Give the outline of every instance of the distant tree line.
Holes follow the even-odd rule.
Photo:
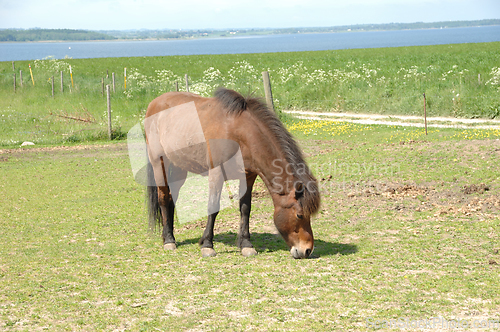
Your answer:
[[[46,41],[50,40],[59,41],[74,41],[97,40],[112,40],[117,38],[100,32],[82,30],[62,29],[35,29],[21,30],[7,29],[5,30],[0,30],[0,41],[7,42],[16,42],[39,41]]]
[[[322,33],[333,32],[391,30],[427,29],[440,28],[447,28],[500,25],[500,19],[486,19],[488,20],[464,21],[447,21],[427,23],[422,22],[410,23],[367,24],[337,26],[327,27],[301,27],[274,29],[270,28],[266,29],[252,28],[254,29],[242,29],[220,30],[212,29],[194,30],[196,29],[188,30],[171,29],[157,30],[109,30],[100,32],[113,36],[120,39],[182,39],[189,38],[239,36],[246,35],[285,34],[308,33]]]
[[[306,27],[274,29],[243,29],[221,30],[212,29],[196,30],[183,30],[175,29],[153,30],[141,29],[143,30],[109,30],[95,31],[60,29],[32,29],[24,30],[12,29],[0,30],[0,41],[22,42],[29,41],[45,41],[49,40],[60,41],[131,39],[178,39],[212,37],[217,37],[249,35],[280,34],[313,33],[360,31],[404,30],[419,29],[448,28],[500,25],[500,19],[486,19],[488,20],[465,21],[447,21],[427,23],[423,22],[407,23],[369,24],[350,25],[326,27]]]
[[[430,29],[449,28],[467,27],[480,26],[487,26],[500,25],[500,19],[485,19],[487,20],[463,21],[448,21],[434,22],[398,23],[376,24],[366,24],[350,25],[327,27],[288,28],[282,29],[273,29],[273,33],[287,34],[290,33],[302,33],[325,32],[361,31],[372,31],[379,30],[377,31],[398,30]]]
[[[221,32],[217,30],[190,30],[168,29],[164,30],[104,30],[99,32],[107,34],[119,39],[170,39],[193,38],[197,38],[202,37],[213,36]]]

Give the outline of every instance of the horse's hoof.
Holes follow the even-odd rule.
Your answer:
[[[216,253],[214,249],[212,248],[201,248],[202,257],[212,257],[216,256]]]
[[[246,247],[242,249],[241,250],[241,254],[245,257],[249,257],[257,255],[257,252],[254,248]]]
[[[165,251],[175,250],[176,248],[176,244],[174,243],[166,243],[166,245],[165,243],[163,247]]]

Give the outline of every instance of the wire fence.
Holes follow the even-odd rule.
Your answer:
[[[443,72],[434,72],[432,66],[422,69],[415,68],[401,69],[390,78],[381,75],[378,68],[372,68],[364,64],[359,66],[349,63],[342,69],[325,70],[309,69],[300,61],[293,65],[268,71],[273,90],[274,99],[271,100],[271,107],[278,109],[296,109],[405,114],[412,115],[419,114],[423,108],[423,93],[427,96],[426,106],[431,114],[461,117],[478,117],[495,118],[500,117],[500,69],[496,67],[492,68],[489,73],[481,75],[456,68]],[[53,97],[63,93],[99,94],[104,97],[105,85],[111,85],[114,98],[145,99],[165,92],[177,90],[188,91],[209,97],[219,85],[232,88],[246,94],[265,95],[264,80],[256,68],[246,61],[236,62],[233,67],[223,74],[220,70],[211,67],[196,75],[196,80],[186,74],[180,75],[165,69],[155,69],[153,75],[146,75],[136,68],[124,68],[123,74],[106,71],[106,77],[101,77],[88,73],[73,72],[70,64],[62,60],[36,60],[28,75],[21,70],[17,73],[13,62],[13,93],[18,93],[31,86],[43,89]],[[7,82],[5,73],[2,81]],[[60,93],[54,86],[60,86]]]

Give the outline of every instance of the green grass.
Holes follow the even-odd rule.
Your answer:
[[[473,130],[443,130],[424,135],[421,129],[402,129],[380,126],[363,126],[338,123],[328,126],[289,120],[288,124],[293,130],[323,188],[321,211],[314,218],[315,249],[312,260],[294,260],[273,226],[270,197],[254,198],[251,222],[252,240],[259,254],[252,258],[242,258],[235,245],[239,213],[234,207],[220,212],[216,225],[215,258],[202,259],[197,242],[202,232],[199,221],[176,225],[177,251],[162,251],[160,235],[149,233],[145,217],[143,187],[133,181],[125,143],[2,151],[0,158],[1,199],[0,267],[0,329],[8,331],[61,330],[93,331],[128,330],[132,331],[233,330],[277,331],[368,330],[367,321],[383,328],[382,322],[407,317],[416,321],[441,317],[449,321],[460,319],[472,324],[477,320],[500,319],[499,285],[500,185],[498,166],[500,159],[500,134],[493,131],[483,131],[471,140],[464,137]],[[490,190],[465,194],[464,186],[485,183]],[[254,189],[259,192],[266,190],[260,180]],[[315,130],[305,133],[303,129],[315,126]]]
[[[0,145],[4,148],[15,147],[29,139],[43,148],[0,151],[0,224],[0,329],[10,331],[59,330],[130,330],[135,331],[214,330],[369,330],[366,320],[382,328],[384,320],[444,318],[448,321],[462,319],[471,324],[481,319],[500,319],[499,285],[500,185],[498,170],[500,155],[499,130],[432,129],[426,137],[423,129],[380,126],[365,126],[341,122],[301,121],[285,115],[282,119],[298,139],[322,188],[322,208],[313,221],[315,240],[314,259],[294,260],[273,226],[271,199],[260,194],[254,201],[251,220],[252,242],[260,254],[252,258],[242,258],[235,245],[239,211],[231,207],[220,212],[216,225],[215,247],[218,257],[202,260],[197,242],[202,233],[203,220],[176,225],[177,251],[163,252],[159,235],[149,232],[144,209],[144,188],[132,179],[125,142],[103,143],[107,136],[105,99],[101,94],[101,76],[117,72],[118,92],[112,96],[114,134],[120,138],[143,117],[147,103],[189,72],[192,88],[207,94],[218,84],[261,94],[260,71],[270,68],[277,108],[290,108],[401,114],[417,114],[421,109],[421,92],[426,91],[429,115],[497,117],[498,87],[489,83],[500,43],[409,48],[239,55],[66,60],[45,63],[34,68],[36,87],[30,85],[27,62],[16,62],[17,69],[23,68],[24,86],[12,94],[12,63],[0,63]],[[65,71],[65,93],[50,97],[49,77],[71,63],[76,87],[69,89],[69,73]],[[354,78],[341,82],[321,81],[320,70],[352,74]],[[397,71],[414,65],[427,74],[417,80]],[[386,77],[386,83],[352,73],[367,73],[361,68],[378,68],[376,78]],[[127,93],[123,91],[123,66],[129,70]],[[291,80],[284,81],[286,69],[294,71]],[[264,185],[259,181],[254,190],[264,192]],[[479,72],[484,84],[476,83]],[[316,85],[303,83],[312,78]],[[72,120],[69,115],[89,122]],[[483,184],[488,190],[475,190]]]
[[[500,43],[492,43],[306,52],[258,54],[214,55],[88,59],[16,61],[17,93],[13,92],[12,62],[0,62],[0,146],[13,147],[27,140],[44,145],[78,142],[100,141],[107,136],[106,100],[102,93],[101,79],[105,78],[105,84],[111,84],[111,73],[116,73],[117,91],[112,97],[112,121],[118,137],[123,137],[130,127],[142,118],[149,102],[163,92],[172,90],[175,81],[179,82],[180,90],[184,89],[184,74],[188,74],[192,91],[209,96],[215,88],[221,85],[236,89],[245,94],[252,93],[262,96],[261,71],[270,70],[275,104],[278,109],[317,110],[368,113],[420,115],[423,111],[422,93],[426,92],[428,116],[445,116],[494,118],[500,116],[500,106],[498,58]],[[51,97],[50,78],[55,75],[55,98]],[[60,92],[60,70],[64,71],[64,94]],[[33,88],[28,67],[29,62],[32,66],[35,82]],[[87,123],[59,116],[69,116],[91,120]],[[69,64],[73,70],[74,88],[70,85]],[[23,69],[23,87],[19,86],[19,69]],[[124,90],[124,71],[127,67],[127,91]]]

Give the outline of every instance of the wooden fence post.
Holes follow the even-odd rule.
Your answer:
[[[23,87],[22,71],[23,70],[20,70],[20,86]]]
[[[51,79],[51,87],[52,97],[54,97],[54,76],[52,76]]]
[[[115,93],[115,74],[113,71],[112,76],[112,81],[113,89],[113,93]]]
[[[30,63],[29,65],[30,73],[33,86],[35,86],[35,84],[32,70],[31,65]]]
[[[74,84],[72,72],[72,68],[70,64],[69,68],[70,72],[71,84],[71,86],[74,90]],[[71,93],[71,90],[70,91]]]
[[[108,124],[108,135],[110,140],[112,139],[112,135],[111,116],[111,105],[110,90],[110,86],[108,85],[106,85],[107,97],[107,106]]]
[[[14,72],[15,70],[15,63],[16,62],[12,61],[12,66]]]
[[[104,98],[105,87],[104,83],[104,79],[103,77],[101,81],[102,87],[102,95]]]
[[[16,93],[16,73],[14,73],[13,77],[14,75],[14,93]]]
[[[188,74],[185,74],[185,81],[186,87],[186,91],[189,92],[189,87]]]
[[[266,101],[269,109],[275,112],[274,107],[272,93],[271,85],[270,80],[269,72],[267,71],[263,71],[262,74],[264,86]]]
[[[426,135],[428,135],[427,129],[427,125],[426,108],[426,97],[425,93],[423,93],[424,101],[424,115],[425,131]]]
[[[61,71],[61,81],[60,79],[61,83],[61,93],[65,92],[64,91],[63,78],[63,71]]]

